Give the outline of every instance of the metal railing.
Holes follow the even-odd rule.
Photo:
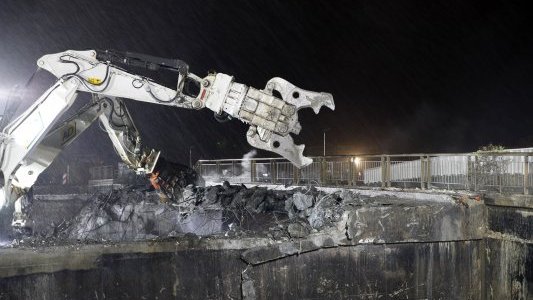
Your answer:
[[[466,190],[472,191],[528,194],[533,184],[533,177],[530,173],[533,161],[533,152],[501,152],[442,154],[413,154],[313,157],[313,163],[299,170],[283,158],[226,159],[216,160],[199,160],[195,168],[206,181],[220,182],[226,180],[233,183],[308,184],[314,184],[328,186],[349,186],[417,188],[425,189]]]
[[[112,179],[117,177],[117,171],[114,165],[105,165],[103,166],[97,166],[89,168],[90,178],[92,180]]]

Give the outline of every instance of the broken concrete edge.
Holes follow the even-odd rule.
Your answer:
[[[329,234],[317,234],[311,237],[297,241],[287,242],[275,241],[268,238],[248,238],[230,239],[190,238],[185,240],[124,242],[115,244],[87,244],[54,246],[39,248],[6,248],[0,249],[0,278],[5,278],[40,273],[52,273],[64,270],[89,270],[97,267],[101,256],[117,254],[139,254],[171,253],[179,251],[204,250],[245,250],[244,253],[254,253],[264,251],[263,249],[280,249],[280,257],[274,257],[270,254],[265,255],[266,262],[287,256],[340,245]]]
[[[511,207],[533,209],[533,195],[522,195],[518,194],[512,195],[506,195],[496,194],[490,193],[492,194],[487,194],[484,198],[485,203],[488,205],[496,206]]]
[[[303,239],[287,241],[267,246],[261,246],[245,250],[241,255],[241,259],[248,264],[255,266],[272,261],[325,248],[371,244],[391,244],[414,243],[434,243],[454,241],[481,240],[486,237],[486,230],[485,226],[475,227],[472,231],[459,233],[453,236],[444,234],[418,239],[401,237],[397,239],[386,238],[379,234],[368,236],[363,236],[353,232],[353,224],[358,223],[359,217],[359,210],[354,211],[345,211],[336,225],[325,229],[321,232],[312,234]],[[484,213],[473,217],[475,218],[479,216],[484,218]],[[479,201],[470,200],[475,204]]]
[[[258,264],[264,262],[329,247],[348,246],[363,244],[383,244],[388,243],[437,242],[444,238],[442,234],[421,236],[417,235],[401,236],[391,239],[380,233],[383,226],[377,231],[370,231],[364,235],[352,234],[348,232],[349,226],[356,229],[358,225],[366,220],[350,219],[358,213],[367,211],[364,207],[359,210],[341,213],[338,218],[321,232],[300,240],[285,241],[277,241],[271,237],[225,238],[219,236],[203,237],[195,237],[179,236],[175,239],[168,240],[164,239],[124,242],[117,244],[107,242],[96,244],[84,244],[76,243],[57,246],[23,245],[16,250],[8,248],[0,251],[0,278],[5,271],[14,276],[27,273],[50,272],[67,269],[84,269],[93,268],[97,265],[99,256],[108,254],[173,252],[184,250],[244,250],[250,253],[250,258],[246,259],[247,254],[243,254],[245,262]],[[423,193],[416,194],[399,191],[374,191],[369,190],[364,191],[369,198],[378,197],[386,197],[395,201],[399,199],[413,200],[426,203],[430,202],[439,206],[452,204],[459,213],[464,214],[468,206],[461,202],[466,208],[462,207],[449,195],[434,195],[430,197]],[[351,193],[364,196],[359,189],[328,188],[322,188],[317,188],[327,194]],[[460,238],[455,236],[449,237],[447,241],[478,237],[470,231]],[[399,216],[403,216],[407,207],[401,207]],[[368,214],[367,220],[375,220],[375,215]],[[390,208],[384,207],[378,206],[378,210]],[[399,227],[394,223],[392,228]],[[481,202],[476,200],[473,204]],[[38,257],[33,256],[38,252]],[[15,269],[10,271],[6,268]],[[304,206],[308,204],[301,202]],[[272,190],[282,190],[276,188]]]
[[[46,217],[37,220],[34,235],[24,240],[13,240],[12,245],[16,246],[20,243],[31,246],[52,246],[66,243],[68,241],[90,241],[116,242],[121,241],[152,240],[157,238],[177,236],[181,233],[191,232],[204,236],[210,236],[218,234],[233,235],[242,235],[238,228],[232,229],[235,224],[242,225],[243,219],[242,215],[251,212],[255,214],[273,212],[280,212],[287,215],[291,223],[287,226],[280,224],[277,216],[273,216],[277,224],[276,228],[268,228],[268,237],[276,239],[288,234],[291,238],[303,238],[310,233],[339,220],[343,210],[369,204],[373,206],[404,205],[407,201],[399,200],[395,197],[377,195],[373,198],[362,195],[357,191],[349,190],[342,190],[330,193],[311,188],[305,188],[289,190],[271,189],[264,187],[247,188],[243,186],[228,186],[225,182],[224,186],[211,186],[204,189],[185,189],[182,197],[188,201],[181,201],[179,206],[163,204],[149,194],[133,189],[125,189],[105,195],[95,195],[80,209],[69,219],[55,220],[49,223]],[[203,212],[209,212],[211,206],[215,212],[234,214],[234,220],[225,224],[221,221],[211,228],[203,225],[194,228],[187,224],[211,224],[210,215],[202,216]],[[416,205],[423,203],[442,205],[443,202],[411,200]],[[260,231],[264,233],[264,228],[255,229],[256,233]],[[217,216],[214,220],[224,220]],[[242,218],[237,217],[240,211]],[[56,203],[64,201],[52,201]]]
[[[256,265],[325,248],[371,244],[397,244],[419,242],[444,242],[442,241],[421,241],[410,239],[402,241],[386,242],[381,240],[369,239],[356,241],[348,239],[345,233],[347,214],[343,218],[343,222],[339,222],[337,228],[330,228],[324,232],[313,234],[304,239],[289,241],[275,241],[269,238],[261,238],[255,237],[234,239],[204,238],[199,237],[184,239],[164,241],[148,241],[130,242],[115,244],[87,244],[44,247],[37,250],[33,248],[8,248],[0,249],[0,278],[4,278],[39,273],[52,273],[64,270],[89,270],[97,267],[101,256],[106,255],[134,253],[138,254],[171,253],[179,251],[204,250],[244,250],[241,254],[241,259],[249,265]]]
[[[44,195],[38,194],[34,195],[34,200],[43,201],[72,201],[72,199],[88,200],[91,198],[92,194],[86,193],[81,193],[79,194],[42,194]]]
[[[262,246],[249,249],[244,251],[241,255],[242,260],[249,265],[255,266],[281,259],[327,248],[344,247],[368,245],[388,245],[414,243],[432,243],[453,242],[476,241],[483,240],[483,236],[471,239],[443,240],[423,241],[412,239],[400,240],[392,242],[386,242],[382,240],[372,239],[367,239],[356,241],[349,240],[345,238],[343,239],[338,236],[337,237],[325,234],[318,234],[312,235],[306,238],[295,241],[283,242],[279,244],[271,246]]]
[[[329,233],[325,233],[313,234],[304,239],[284,242],[275,245],[255,247],[244,251],[241,255],[241,259],[248,264],[253,265],[257,265],[280,259],[294,255],[297,255],[325,248],[337,247],[343,245],[348,245],[344,242],[341,241],[347,238],[337,231],[333,231]]]
[[[467,198],[473,198],[477,196],[480,196],[479,193],[473,193],[469,191],[461,191],[439,190],[432,189],[422,190],[415,189],[385,188],[353,187],[332,187],[312,186],[319,191],[327,193],[333,193],[340,192],[344,190],[352,191],[362,196],[366,196],[371,198],[378,197],[394,197],[399,200],[403,200],[407,199],[412,200],[417,200],[437,202],[443,202],[447,203],[454,202],[454,196],[464,196]],[[293,185],[289,187],[285,187],[284,185],[268,184],[255,184],[243,183],[247,188],[256,187],[262,187],[275,190],[291,190],[305,188],[309,188],[309,185]],[[209,182],[208,185],[219,185],[221,183]]]
[[[245,238],[233,239],[192,237],[161,241],[162,240],[128,242],[104,244],[77,244],[32,248],[19,247],[15,248],[0,248],[0,278],[39,273],[51,273],[63,270],[86,270],[95,268],[101,256],[106,255],[136,253],[146,254],[161,253],[172,253],[178,251],[205,250],[240,250],[271,245],[277,242],[267,238]]]

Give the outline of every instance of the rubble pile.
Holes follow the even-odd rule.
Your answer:
[[[337,193],[326,193],[318,191],[314,187],[277,190],[264,187],[254,187],[248,188],[243,185],[232,185],[225,182],[221,185],[205,187],[197,187],[189,186],[182,190],[179,197],[171,201],[162,201],[156,193],[140,189],[129,188],[103,193],[98,193],[91,197],[75,217],[58,225],[52,224],[45,230],[34,233],[33,240],[61,242],[113,242],[168,238],[188,234],[203,236],[266,236],[275,239],[301,238],[331,225],[340,220],[347,205],[360,204],[364,202],[360,195],[345,190]]]

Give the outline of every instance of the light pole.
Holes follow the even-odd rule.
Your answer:
[[[325,128],[327,129],[323,129],[323,155],[325,158],[326,154],[326,131],[327,131],[331,128]]]
[[[323,134],[323,155],[325,158],[326,152],[326,132],[324,129]]]

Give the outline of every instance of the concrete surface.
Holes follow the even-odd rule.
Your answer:
[[[331,204],[342,203],[342,209],[316,210],[331,216],[332,224],[313,228],[312,212],[307,212],[309,199],[299,199],[291,224],[308,226],[309,234],[299,239],[286,235],[275,237],[270,230],[256,231],[254,236],[225,236],[228,231],[209,236],[183,235],[150,241],[125,242],[71,243],[53,247],[42,247],[34,243],[0,250],[0,299],[529,299],[533,298],[533,250],[531,209],[527,207],[505,207],[492,205],[492,199],[477,201],[455,195],[429,195],[425,200],[422,193],[410,194],[398,192],[365,191],[363,198],[357,190],[327,191],[333,195]],[[320,207],[319,199],[314,199],[312,207]],[[289,228],[284,222],[283,232]]]

